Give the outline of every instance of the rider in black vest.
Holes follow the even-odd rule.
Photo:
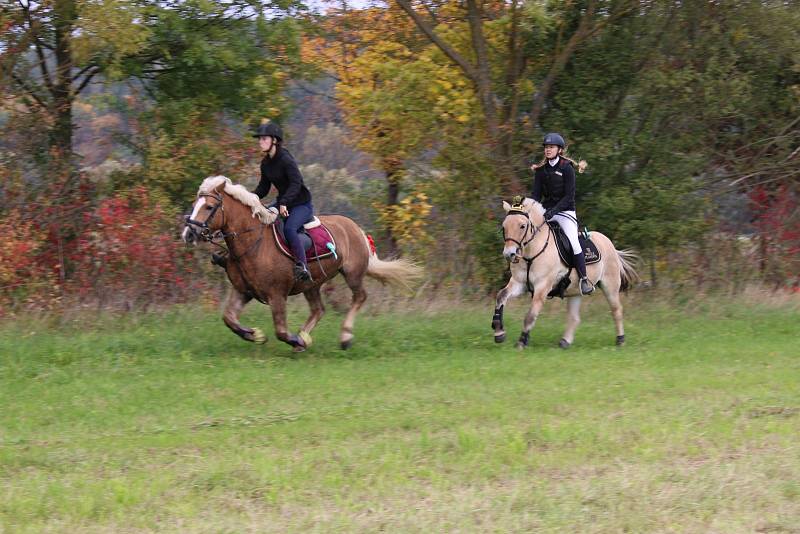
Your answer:
[[[575,201],[576,182],[575,171],[573,166],[574,162],[565,156],[565,142],[562,136],[556,133],[550,133],[545,136],[543,143],[546,158],[542,162],[531,167],[535,174],[531,197],[545,207],[545,220],[555,220],[562,228],[569,239],[573,250],[575,265],[580,277],[580,285],[581,293],[585,295],[590,293],[595,289],[587,277],[584,254],[578,238],[578,231]]]
[[[282,146],[283,133],[277,124],[264,120],[252,137],[257,137],[264,155],[260,165],[261,177],[258,185],[253,192],[261,198],[268,194],[272,186],[276,187],[278,195],[273,205],[277,207],[281,216],[285,218],[284,227],[284,235],[297,261],[294,268],[295,278],[306,281],[311,279],[307,266],[306,256],[302,241],[298,234],[304,224],[313,220],[313,206],[310,192],[304,183],[303,177],[294,158],[289,151]]]

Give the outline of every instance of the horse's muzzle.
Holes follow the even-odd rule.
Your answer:
[[[187,223],[181,235],[184,242],[188,244],[194,244],[199,240],[199,235],[194,227]]]
[[[518,252],[518,247],[506,247],[503,251],[503,255],[506,260],[510,262],[514,262],[517,258]]]

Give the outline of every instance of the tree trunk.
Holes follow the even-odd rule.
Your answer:
[[[75,4],[73,0],[56,0],[54,8],[55,48],[56,67],[52,95],[53,95],[52,110],[54,121],[53,128],[50,135],[50,146],[61,167],[68,167],[72,159],[72,135],[73,131],[72,116],[72,109],[74,97],[72,87],[72,66],[71,45],[70,41],[76,15]]]
[[[656,259],[656,255],[654,251],[650,255],[650,264],[651,286],[653,289],[657,288],[657,282]]]
[[[399,202],[400,183],[399,166],[391,162],[384,164],[384,169],[387,174],[387,207],[397,206]],[[400,257],[400,251],[398,242],[393,232],[391,223],[386,226],[386,238],[389,249],[389,255],[393,257]]]

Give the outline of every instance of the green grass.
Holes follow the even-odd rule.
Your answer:
[[[521,352],[512,348],[524,311],[519,304],[506,311],[510,342],[495,346],[490,329],[491,305],[434,313],[363,314],[356,323],[354,348],[344,353],[336,346],[341,317],[329,312],[314,334],[315,346],[297,357],[271,335],[271,322],[263,305],[252,305],[244,322],[265,327],[271,338],[265,346],[248,345],[226,330],[216,311],[187,309],[165,314],[105,319],[95,326],[16,321],[0,325],[0,532],[440,532],[798,532],[800,513],[800,314],[796,309],[702,303],[689,312],[656,305],[629,306],[626,348],[615,349],[613,325],[602,299],[591,299],[574,346],[566,352],[555,347],[563,326],[562,304],[548,304],[532,335],[533,347]],[[291,324],[298,326],[304,317],[295,310]]]

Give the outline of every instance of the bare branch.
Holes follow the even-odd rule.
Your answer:
[[[417,26],[429,39],[433,43],[454,63],[459,66],[467,77],[477,85],[479,80],[479,76],[475,67],[468,62],[465,58],[439,37],[426,21],[415,11],[408,0],[396,0],[397,4],[410,16]]]
[[[91,81],[94,77],[102,71],[102,68],[98,67],[93,71],[86,74],[84,79],[79,86],[75,89],[73,93],[73,97],[79,95],[83,90]]]
[[[18,76],[12,72],[11,76],[14,81],[25,91],[27,95],[34,99],[34,100],[41,108],[46,110],[50,108],[48,106],[44,101],[36,92],[33,88],[32,88],[22,79]]]

